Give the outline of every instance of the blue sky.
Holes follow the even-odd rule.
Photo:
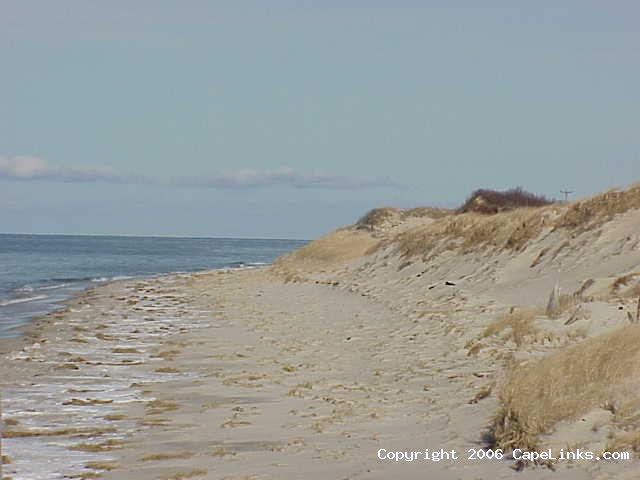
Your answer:
[[[354,220],[372,206],[457,205],[473,188],[519,186],[554,197],[565,187],[581,196],[640,180],[640,31],[637,27],[638,2],[554,1],[527,2],[333,1],[73,1],[3,0],[0,4],[0,208],[0,232],[146,234],[309,238]]]

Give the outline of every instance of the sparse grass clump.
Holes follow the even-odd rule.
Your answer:
[[[402,218],[419,218],[428,217],[434,219],[438,219],[448,215],[452,213],[452,211],[448,209],[424,206],[420,207],[417,207],[405,210],[402,211]]]
[[[151,358],[162,358],[166,360],[174,360],[176,356],[182,353],[178,350],[165,350],[167,351],[162,351],[151,355]]]
[[[93,461],[85,464],[85,467],[89,469],[100,470],[106,470],[108,471],[113,470],[118,467],[118,463],[114,461]]]
[[[390,224],[397,223],[400,221],[402,212],[399,208],[391,207],[382,207],[380,208],[376,208],[371,210],[357,221],[355,225],[356,229],[361,229],[371,231],[375,231],[382,227],[388,226]]]
[[[118,348],[113,348],[112,351],[114,353],[129,353],[138,354],[142,353],[142,352],[135,348],[127,347],[116,347]]]
[[[107,414],[102,417],[106,420],[110,421],[114,421],[123,420],[129,417],[126,416],[128,415],[122,414]]]
[[[174,459],[184,459],[193,457],[195,454],[192,452],[178,452],[174,453],[162,453],[150,454],[145,456],[140,459],[142,461],[154,461]]]
[[[73,363],[68,362],[56,366],[55,368],[60,370],[62,369],[79,370],[80,367],[77,365]]]
[[[64,478],[76,479],[81,480],[95,479],[98,478],[102,478],[102,474],[100,472],[94,471],[86,471],[88,472],[84,472],[73,474],[68,475]]]
[[[637,428],[630,431],[622,432],[614,436],[608,441],[604,450],[610,452],[631,450],[637,454],[640,454],[640,429]]]
[[[177,373],[180,371],[174,367],[160,367],[155,370],[155,372],[162,373]]]
[[[71,427],[67,428],[41,428],[19,429],[5,429],[2,433],[4,438],[17,438],[34,437],[55,436],[78,435],[97,435],[114,432],[115,428],[106,427],[104,428],[80,427]]]
[[[179,472],[166,476],[160,477],[161,480],[180,480],[192,478],[206,475],[208,471],[200,469],[195,469],[188,471]]]
[[[506,339],[513,341],[518,348],[523,345],[526,337],[535,334],[537,331],[533,323],[535,318],[535,312],[531,311],[516,311],[516,312],[500,317],[488,325],[482,333],[481,338],[486,338],[494,336],[507,332]]]
[[[543,196],[534,194],[527,191],[520,187],[504,191],[499,191],[488,189],[479,189],[474,191],[457,211],[459,213],[476,212],[486,214],[495,214],[504,211],[525,207],[538,207],[548,205],[554,202]]]
[[[157,399],[149,402],[147,404],[148,411],[146,412],[149,414],[155,414],[164,413],[170,411],[176,410],[179,408],[179,404],[175,402]]]
[[[96,405],[107,404],[114,403],[112,399],[103,400],[94,398],[85,399],[87,400],[76,398],[72,398],[71,400],[63,402],[63,405],[72,405],[83,406]]]
[[[633,324],[590,338],[542,359],[516,368],[499,394],[502,406],[494,424],[496,443],[502,448],[535,448],[538,435],[551,431],[555,424],[562,420],[570,420],[608,402],[615,403],[626,403],[636,400],[635,389],[628,389],[629,384],[637,384],[640,380],[640,325]]]
[[[494,384],[493,383],[480,388],[478,391],[474,396],[468,403],[471,404],[475,404],[484,399],[490,396],[493,390],[494,386]]]
[[[89,452],[102,452],[111,451],[115,449],[122,448],[125,442],[121,440],[117,439],[110,439],[103,442],[95,443],[89,443],[85,442],[81,443],[68,447],[69,449],[74,450]]]

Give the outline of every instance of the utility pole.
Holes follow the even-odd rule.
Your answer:
[[[568,196],[573,193],[574,193],[573,191],[563,190],[561,190],[560,193],[563,193],[565,197],[564,200],[566,203],[568,200]]]

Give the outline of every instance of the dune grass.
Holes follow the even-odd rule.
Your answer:
[[[285,275],[291,275],[295,272],[310,272],[321,271],[343,265],[352,260],[363,256],[373,247],[380,242],[368,232],[349,228],[341,228],[317,239],[291,253],[278,258],[274,263],[274,271]]]
[[[521,347],[525,342],[525,338],[530,335],[534,334],[538,331],[533,324],[536,314],[534,311],[517,310],[516,312],[502,316],[489,324],[481,334],[481,338],[485,338],[495,336],[506,332],[506,339],[514,342],[516,346]]]
[[[409,218],[422,218],[427,217],[433,219],[438,219],[451,214],[452,210],[434,207],[422,206],[404,210],[394,207],[382,207],[373,209],[368,212],[355,223],[355,228],[359,230],[366,230],[372,232],[376,232],[385,228],[394,226]]]
[[[399,208],[391,207],[379,207],[371,210],[358,220],[355,225],[356,228],[370,231],[374,231],[390,223],[397,223],[401,220],[402,212]]]
[[[392,207],[373,209],[357,221],[354,227],[341,228],[310,243],[299,249],[276,260],[273,271],[291,281],[296,281],[305,278],[300,274],[334,270],[354,259],[374,253],[380,248],[393,247],[405,260],[418,257],[427,260],[448,251],[466,253],[491,248],[498,250],[521,251],[534,239],[546,231],[565,229],[578,234],[612,219],[617,214],[640,207],[640,183],[623,190],[605,192],[587,199],[571,203],[556,203],[544,197],[527,192],[519,188],[501,192],[485,189],[475,191],[457,211],[427,207],[404,210]],[[376,238],[382,228],[399,224],[408,218],[429,216],[433,221],[408,229],[391,230],[382,238]],[[532,262],[534,267],[543,260],[548,251],[544,251]],[[554,257],[571,243],[567,240],[553,253]]]
[[[624,190],[611,190],[580,201],[573,202],[560,218],[557,224],[557,228],[574,228],[578,230],[585,231],[598,226],[613,218],[617,214],[627,212],[628,210],[640,208],[640,183],[637,183]]]
[[[436,217],[432,223],[412,228],[385,239],[378,247],[395,246],[403,258],[418,257],[428,259],[450,250],[466,253],[488,248],[521,251],[535,238],[545,231],[564,229],[578,234],[612,219],[615,215],[640,207],[640,183],[623,190],[601,193],[590,198],[568,204],[554,203],[549,200],[518,189],[505,192],[482,190],[474,192],[456,214]],[[566,243],[560,246],[554,255],[570,244]],[[538,264],[547,252],[533,262]]]
[[[503,449],[520,448],[532,449],[536,447],[538,436],[551,431],[560,420],[572,420],[594,408],[609,405],[625,405],[626,409],[640,409],[640,400],[636,396],[637,389],[628,386],[640,384],[640,325],[632,324],[601,334],[559,351],[547,357],[526,364],[515,369],[499,394],[502,407],[494,422],[495,443]]]
[[[524,248],[529,240],[538,236],[550,222],[545,209],[520,209],[490,216],[473,213],[467,213],[446,216],[427,225],[417,227],[401,233],[395,237],[386,241],[384,245],[396,245],[399,253],[405,258],[420,256],[424,257],[436,255],[448,250],[458,250],[464,253],[488,247],[518,251]]]

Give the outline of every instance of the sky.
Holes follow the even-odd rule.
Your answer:
[[[517,186],[551,197],[561,197],[560,190],[572,190],[575,198],[640,181],[640,53],[639,4],[634,1],[540,1],[272,0],[268,1],[66,0],[58,1],[0,0],[0,233],[44,233],[311,238],[354,221],[372,207],[391,205],[405,208],[420,205],[455,207],[475,188],[505,189]]]

